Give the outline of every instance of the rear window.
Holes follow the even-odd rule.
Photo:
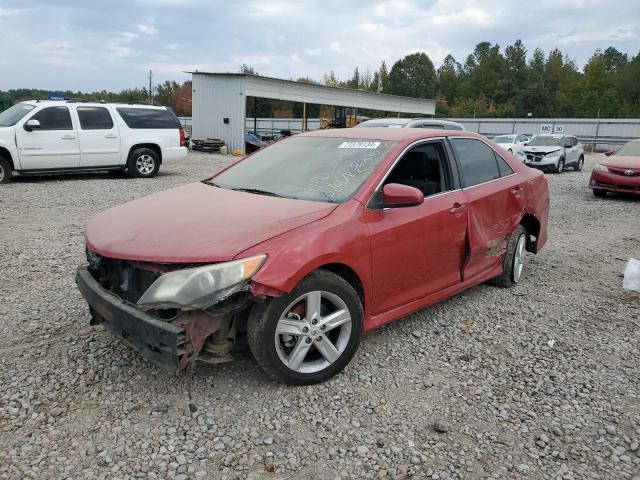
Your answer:
[[[181,127],[179,122],[173,111],[166,109],[138,108],[119,107],[115,108],[130,129],[176,129]]]
[[[84,130],[113,129],[113,122],[109,111],[103,107],[78,107],[77,111],[81,127]]]

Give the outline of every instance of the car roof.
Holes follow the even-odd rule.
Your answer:
[[[128,103],[108,102],[90,101],[58,100],[26,100],[19,103],[22,103],[35,106],[67,106],[71,105],[84,106],[100,106],[111,105],[130,108],[141,108],[164,109],[168,108],[165,106],[161,106],[137,103]]]
[[[392,141],[417,140],[424,138],[451,136],[469,136],[483,138],[483,137],[475,133],[467,131],[417,128],[399,128],[364,127],[360,128],[326,129],[315,130],[299,134],[298,136],[335,138],[343,138],[369,140],[388,140]]]

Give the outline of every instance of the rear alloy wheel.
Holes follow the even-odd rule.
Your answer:
[[[4,158],[0,156],[0,184],[10,183],[12,179],[12,169],[10,163]]]
[[[582,156],[581,155],[578,161],[578,162],[574,168],[574,170],[578,172],[582,171],[582,170],[584,163],[584,157]]]
[[[150,149],[146,148],[140,148],[131,152],[127,164],[127,171],[131,176],[141,178],[147,178],[154,177],[158,172],[160,164],[157,153]]]
[[[564,170],[565,161],[562,157],[558,162],[555,168],[555,173],[559,174],[563,172]]]
[[[503,259],[503,273],[499,276],[491,279],[489,283],[495,286],[506,288],[513,286],[519,282],[523,275],[525,260],[527,235],[523,226],[519,225],[508,238],[506,249]]]
[[[288,384],[297,385],[312,384],[326,380],[344,368],[356,351],[363,333],[363,313],[360,299],[352,287],[342,278],[328,271],[319,270],[312,273],[300,282],[290,294],[275,298],[266,305],[259,305],[252,310],[247,329],[247,336],[250,349],[263,370],[273,377]]]

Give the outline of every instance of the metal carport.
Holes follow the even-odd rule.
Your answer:
[[[435,112],[435,100],[406,97],[357,90],[330,87],[241,73],[216,73],[195,71],[186,73],[192,73],[192,137],[196,139],[217,138],[223,139],[231,151],[237,149],[244,153],[245,118],[247,97],[267,98],[313,104],[348,107],[433,116]]]

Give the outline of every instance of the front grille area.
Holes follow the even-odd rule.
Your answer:
[[[87,256],[89,263],[89,270],[92,276],[99,282],[102,287],[123,299],[132,303],[136,303],[153,282],[160,276],[160,269],[151,264],[109,258],[100,256],[92,252],[87,252]]]
[[[640,177],[640,169],[627,169],[612,167],[608,167],[609,171],[614,174],[627,177],[627,178]],[[631,175],[629,175],[625,172],[628,170],[631,170]]]
[[[539,162],[544,158],[544,154],[536,154],[525,152],[527,160],[530,161],[535,162]]]

